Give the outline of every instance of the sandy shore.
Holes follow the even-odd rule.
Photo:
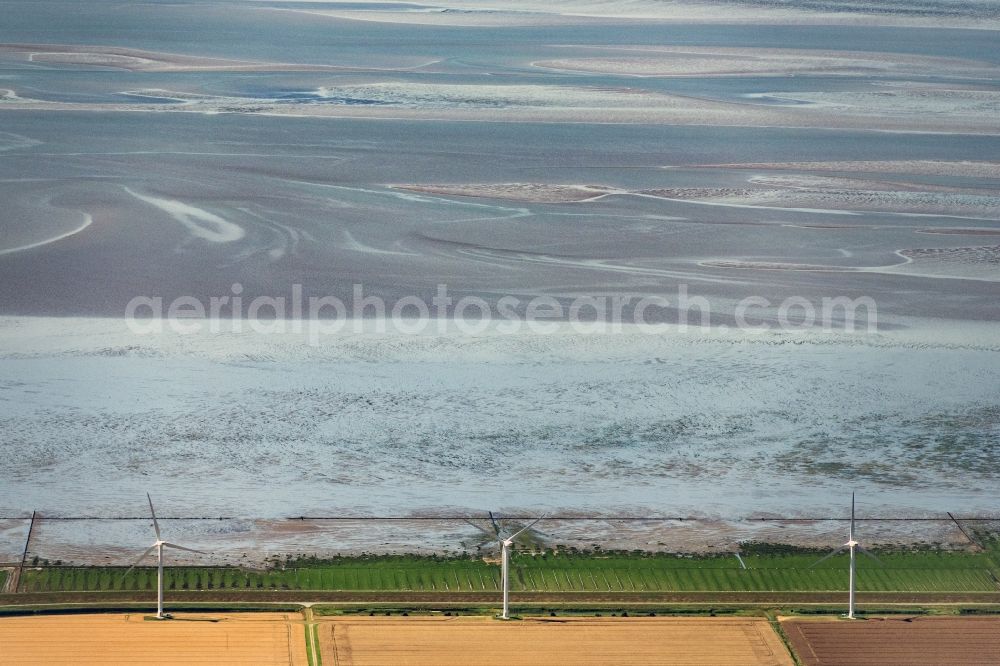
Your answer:
[[[478,546],[484,539],[482,532],[461,520],[408,519],[388,520],[322,520],[318,519],[260,520],[249,519],[191,520],[163,518],[162,525],[171,540],[211,554],[199,555],[182,551],[170,552],[171,561],[178,564],[221,564],[264,568],[271,558],[310,556],[360,555],[364,553],[400,554],[405,553],[428,554],[480,553]],[[619,550],[724,554],[738,551],[740,542],[751,541],[788,544],[822,549],[839,545],[847,531],[845,520],[726,519],[706,517],[682,520],[545,520],[525,536],[523,543],[542,547]],[[81,565],[130,565],[147,544],[150,531],[148,520],[61,520],[42,517],[35,520],[28,557]],[[968,548],[969,541],[952,519],[944,516],[936,520],[904,521],[864,520],[857,526],[867,543],[893,545],[938,544],[946,548]],[[9,561],[19,561],[28,522],[23,520],[19,541],[10,533],[10,549],[19,551]],[[966,529],[977,529],[985,523],[963,521]],[[491,529],[487,519],[474,520],[485,529]],[[525,520],[504,521],[512,526],[526,524]]]
[[[295,8],[276,6],[273,11],[294,12],[337,20],[367,21],[421,25],[459,26],[470,28],[509,25],[546,25],[556,22],[579,22],[597,19],[621,22],[658,21],[667,23],[686,22],[709,23],[760,23],[794,25],[824,24],[831,25],[927,26],[978,29],[996,29],[1000,24],[995,7],[987,2],[973,2],[950,11],[935,10],[924,5],[915,6],[903,0],[882,3],[877,7],[860,6],[854,3],[833,1],[824,3],[773,4],[722,0],[718,1],[692,0],[664,3],[653,0],[636,0],[624,4],[610,0],[558,0],[542,3],[537,0],[514,0],[500,3],[487,0],[452,0],[416,4],[407,9],[381,7],[376,0],[363,0],[359,5],[372,4],[372,9],[328,9],[319,4],[313,9],[308,3]]]
[[[498,184],[475,184],[409,185],[403,184],[389,185],[397,189],[440,195],[498,199],[510,201],[538,203],[565,203],[587,201],[615,191],[614,188],[597,185],[562,185],[542,183],[500,183]]]
[[[910,54],[793,49],[678,46],[626,46],[600,47],[560,44],[560,48],[590,52],[607,52],[606,56],[574,57],[535,61],[534,66],[547,69],[641,77],[732,76],[790,76],[799,75],[848,77],[888,75],[899,77],[937,75],[989,80],[995,75],[995,67],[987,62],[940,57],[918,56]]]
[[[936,176],[955,176],[996,179],[1000,177],[1000,162],[982,161],[957,161],[927,160],[841,161],[833,160],[821,162],[756,162],[701,165],[706,168],[721,168],[767,170],[791,170],[813,172],[832,172],[929,175]]]
[[[61,44],[8,44],[0,44],[0,59],[8,59],[41,65],[118,69],[136,72],[330,72],[357,71],[358,67],[344,67],[333,64],[281,63],[237,60],[159,52],[114,46],[92,46]]]
[[[389,185],[397,189],[446,196],[479,198],[526,203],[572,203],[595,202],[609,196],[635,196],[764,209],[771,207],[836,212],[878,211],[899,214],[954,216],[1000,222],[1000,196],[987,187],[959,187],[910,182],[900,179],[891,181],[871,179],[824,177],[803,174],[789,175],[780,174],[756,174],[746,177],[746,187],[667,187],[633,190],[604,185],[587,185],[536,183],[508,183]],[[813,228],[848,228],[852,225],[814,225]]]
[[[0,100],[0,111],[62,112],[239,114],[297,118],[333,118],[540,123],[713,125],[723,127],[745,127],[847,129],[870,131],[994,135],[1000,134],[995,122],[996,93],[981,92],[967,104],[947,91],[937,91],[933,100],[915,90],[890,103],[875,94],[833,93],[824,97],[824,103],[760,104],[752,101],[726,102],[624,88],[609,89],[568,86],[523,85],[519,86],[447,85],[416,83],[382,83],[373,85],[325,88],[310,100],[278,100],[263,97],[215,95],[157,88],[120,91],[136,100],[132,103],[56,101],[34,98],[25,92],[10,88]],[[931,108],[957,111],[953,113],[926,113]],[[810,95],[797,93],[791,96],[804,99]]]

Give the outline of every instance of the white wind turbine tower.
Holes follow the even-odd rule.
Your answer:
[[[855,493],[852,492],[850,524],[849,528],[848,541],[810,566],[814,567],[843,551],[849,550],[849,606],[846,618],[855,620],[856,567],[856,551],[860,551],[877,562],[880,562],[872,553],[863,548],[855,538]]]
[[[163,574],[164,561],[163,556],[163,548],[169,548],[202,554],[207,553],[164,541],[161,537],[161,533],[150,496],[147,492],[147,497],[152,517],[156,540],[136,561],[123,575],[123,579],[150,554],[155,550],[157,554],[157,567],[158,571],[157,588],[157,619],[164,619],[168,617],[163,614],[163,593],[164,589]]]
[[[490,535],[495,540],[495,544],[500,546],[501,554],[502,612],[501,619],[509,619],[509,551],[515,538],[545,518],[545,516],[541,516],[519,530],[507,536],[503,536],[503,530],[490,511],[489,515],[494,527],[495,535]],[[473,526],[489,535],[489,531],[470,521],[466,521]]]

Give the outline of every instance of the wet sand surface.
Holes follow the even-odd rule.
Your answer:
[[[495,508],[681,514],[731,520],[758,512],[827,516],[853,486],[885,513],[996,512],[1000,378],[1000,249],[1000,97],[996,2],[887,4],[872,13],[849,3],[801,1],[782,9],[762,3],[629,3],[625,14],[599,0],[494,7],[468,2],[420,6],[367,3],[210,2],[187,4],[6,2],[0,49],[0,515],[136,515],[147,488],[177,517],[203,512],[257,522],[338,508],[376,514]],[[242,297],[336,296],[351,305],[356,284],[391,304],[404,297],[432,298],[443,283],[456,298],[551,297],[564,304],[580,295],[671,298],[675,305],[647,312],[656,321],[679,323],[678,289],[709,304],[714,331],[641,335],[398,336],[341,335],[310,346],[302,334],[134,335],[122,321],[130,298],[231,297],[238,282]],[[730,334],[741,298],[768,299],[750,318],[758,325],[775,325],[782,299],[870,298],[877,304],[878,332],[859,336],[835,330]],[[2,524],[0,553],[18,553],[22,524]],[[84,529],[53,542],[72,553]]]

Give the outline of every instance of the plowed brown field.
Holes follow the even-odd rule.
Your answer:
[[[214,615],[181,614],[171,621],[146,620],[142,614],[17,617],[0,619],[0,664],[5,666],[34,664],[65,665],[99,664],[103,666],[138,664],[163,666],[192,664],[223,665],[297,666],[306,664],[305,637],[301,615],[294,613],[246,613]]]
[[[1000,665],[1000,618],[936,618],[844,620],[836,619],[782,619],[782,626],[801,661],[806,666],[951,666]]]
[[[508,666],[513,663],[521,666],[571,664],[575,666],[617,665],[644,666],[665,664],[693,666],[789,666],[793,663],[785,647],[765,619],[737,618],[543,618],[504,622],[488,618],[456,617],[385,618],[364,617],[321,620],[319,627],[323,663],[328,666]]]

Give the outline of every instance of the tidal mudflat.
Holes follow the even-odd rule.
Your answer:
[[[996,2],[881,3],[877,12],[851,3],[600,2],[407,4],[220,0],[198,3],[18,1],[6,2],[0,46],[0,515],[138,515],[147,489],[169,513],[267,520],[310,513],[399,514],[492,509],[593,514],[697,515],[727,520],[751,514],[830,515],[851,487],[870,500],[871,514],[995,514],[1000,452],[1000,157],[1000,27]],[[706,306],[708,328],[683,328],[680,304],[648,310],[659,332],[584,333],[560,322],[548,334],[348,332],[313,340],[298,332],[136,333],[126,325],[127,304],[137,296],[173,299],[335,297],[350,305],[358,286],[388,303],[433,297],[440,285],[494,307],[504,298],[648,297],[685,295]],[[813,304],[837,297],[870,299],[878,308],[874,329],[850,332],[843,317],[826,327],[776,330],[784,299]],[[738,331],[738,302],[757,298],[752,331]],[[369,546],[400,542],[374,529]],[[69,533],[51,537],[72,551]]]

